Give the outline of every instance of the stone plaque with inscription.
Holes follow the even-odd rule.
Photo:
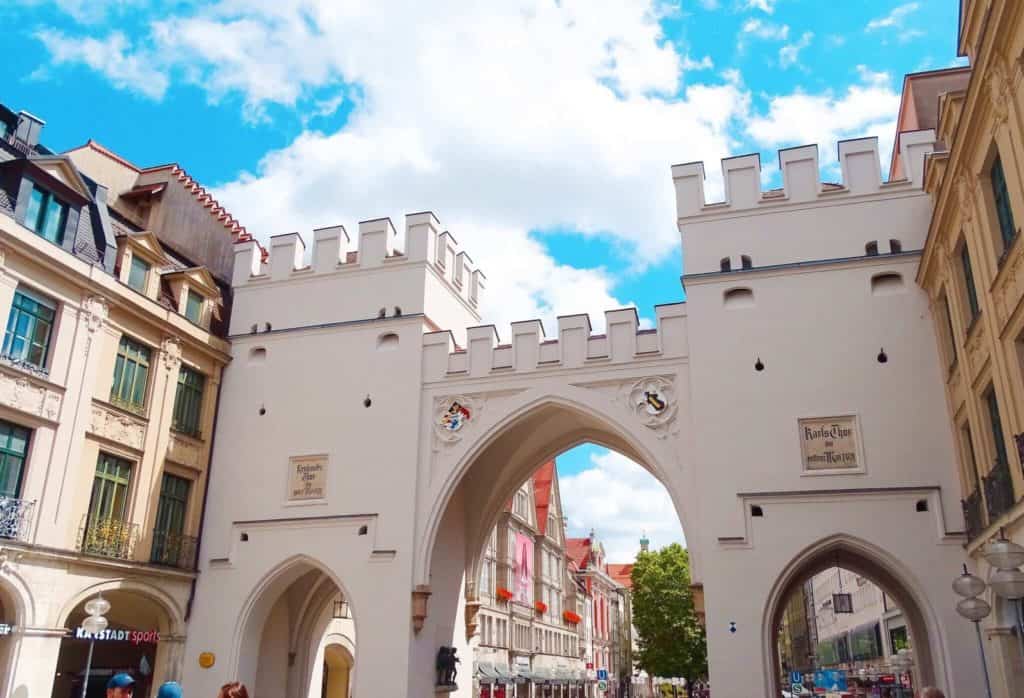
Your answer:
[[[856,418],[852,416],[799,419],[799,432],[804,471],[808,471],[861,469],[862,465],[859,450]]]
[[[326,479],[328,458],[324,455],[319,456],[309,456],[293,457],[289,459],[288,499],[294,501],[303,500],[322,499],[326,498]]]

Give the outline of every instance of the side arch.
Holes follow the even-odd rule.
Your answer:
[[[840,567],[867,577],[896,601],[906,618],[914,652],[914,677],[924,685],[949,686],[951,682],[945,667],[939,621],[920,585],[900,561],[879,547],[856,537],[840,534],[823,539],[808,547],[787,564],[773,586],[767,600],[762,620],[762,645],[766,695],[781,695],[778,667],[779,661],[775,630],[778,626],[788,598],[806,581],[815,575],[832,567]]]
[[[313,557],[303,554],[296,554],[274,564],[264,573],[250,591],[242,607],[235,627],[230,664],[233,675],[241,678],[255,676],[256,661],[259,657],[263,626],[271,609],[285,592],[304,575],[312,571],[317,571],[332,582],[349,603],[349,611],[355,624],[357,617],[356,605],[348,590],[328,566]]]
[[[37,623],[35,605],[35,597],[31,588],[16,570],[10,567],[3,569],[3,561],[0,561],[0,594],[11,601],[15,615],[14,619],[16,624],[23,627],[33,627]]]
[[[507,493],[523,482],[540,464],[575,446],[590,442],[618,452],[642,465],[666,488],[685,531],[692,530],[688,519],[690,506],[683,506],[684,481],[690,485],[694,474],[679,460],[680,448],[670,448],[676,443],[673,438],[659,439],[651,429],[630,418],[628,413],[609,410],[597,391],[571,386],[559,386],[558,394],[533,390],[524,392],[517,402],[509,405],[498,419],[466,446],[433,494],[417,547],[414,577],[416,584],[428,584],[433,555],[442,520],[457,491],[488,457],[507,443],[519,442],[513,449],[513,458],[503,458],[500,464],[502,479],[494,483],[482,508],[485,513],[477,527],[485,537],[499,514]],[[471,558],[479,557],[474,547],[468,554]],[[532,443],[539,446],[531,451],[527,446]],[[676,419],[685,420],[681,413]]]
[[[153,585],[127,578],[121,578],[92,584],[83,588],[69,599],[59,610],[52,623],[52,627],[63,627],[72,613],[86,600],[100,593],[116,591],[127,592],[141,596],[153,602],[160,608],[167,624],[166,628],[161,627],[160,631],[173,636],[183,636],[185,631],[185,625],[182,610],[174,599],[164,591]]]

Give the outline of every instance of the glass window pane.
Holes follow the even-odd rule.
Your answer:
[[[49,196],[48,204],[45,209],[44,220],[42,225],[42,229],[38,231],[43,238],[58,244],[62,244],[67,215],[67,207]]]
[[[145,293],[148,276],[151,266],[146,262],[138,257],[133,255],[131,261],[128,277],[128,285],[132,288],[140,292]]]
[[[37,187],[33,187],[30,198],[25,220],[25,225],[37,233],[39,232],[40,219],[40,215],[43,209],[44,192]]]
[[[187,295],[185,313],[186,317],[193,322],[199,323],[201,318],[202,313],[203,297],[199,294],[190,290]]]

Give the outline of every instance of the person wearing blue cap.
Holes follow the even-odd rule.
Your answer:
[[[168,681],[161,685],[157,693],[157,698],[182,698],[182,690],[179,683],[172,681]]]
[[[113,675],[107,683],[106,690],[106,698],[132,698],[134,689],[135,680],[128,673],[119,673]]]

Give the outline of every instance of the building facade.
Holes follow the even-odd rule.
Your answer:
[[[489,536],[481,568],[477,633],[471,640],[477,694],[482,698],[549,698],[566,698],[585,695],[585,674],[580,652],[580,616],[577,612],[577,588],[568,571],[560,493],[555,461],[548,461],[517,490]]]
[[[139,679],[139,695],[147,695],[159,681],[181,677],[187,613],[193,586],[215,411],[222,371],[230,356],[224,333],[230,279],[194,249],[178,248],[176,240],[210,237],[208,243],[229,250],[243,231],[232,232],[195,192],[174,202],[146,184],[147,173],[96,145],[88,146],[105,165],[73,153],[54,154],[39,143],[42,120],[0,108],[0,314],[6,322],[0,365],[0,626],[0,695],[80,696],[89,640],[80,629],[85,602],[101,593],[110,603],[108,631],[96,641],[89,695],[115,670],[131,670]]]
[[[937,133],[943,147],[928,158],[925,183],[935,205],[917,277],[929,298],[944,370],[942,375],[950,424],[956,439],[957,473],[967,531],[967,551],[983,580],[994,572],[980,555],[985,543],[1003,532],[1014,541],[1024,544],[1024,477],[1021,470],[1024,441],[1024,311],[1024,251],[1019,230],[1024,217],[1024,97],[1022,65],[1024,46],[1024,7],[1014,1],[976,0],[962,3],[958,41],[959,53],[970,58],[971,69],[928,105],[937,115]],[[1012,604],[989,593],[986,597],[995,610],[982,622],[994,695],[1024,696],[1024,668],[1020,635]],[[903,101],[915,80],[908,80]]]

